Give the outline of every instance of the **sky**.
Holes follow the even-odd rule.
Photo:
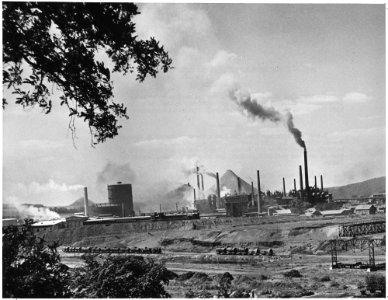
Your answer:
[[[38,203],[50,206],[68,205],[83,195],[83,185],[88,187],[89,198],[96,202],[107,202],[107,184],[118,182],[132,183],[134,202],[156,202],[160,194],[183,183],[196,184],[196,176],[187,172],[197,164],[205,171],[223,173],[230,169],[247,181],[256,183],[256,170],[260,170],[262,190],[281,190],[283,176],[288,190],[292,188],[294,178],[299,179],[299,165],[303,165],[303,151],[287,128],[284,117],[291,112],[295,127],[300,130],[308,151],[310,184],[315,176],[323,175],[324,186],[338,186],[385,175],[386,158],[385,93],[385,6],[380,4],[299,4],[161,4],[139,3],[140,15],[135,18],[137,33],[142,38],[153,36],[161,42],[172,58],[174,69],[138,84],[133,75],[112,75],[115,100],[126,104],[129,120],[120,120],[121,128],[117,137],[93,148],[90,144],[89,130],[82,120],[76,121],[77,135],[74,144],[68,129],[68,113],[56,102],[50,115],[42,114],[37,107],[26,111],[12,103],[12,96],[8,90],[2,91],[10,104],[3,112],[3,202]],[[250,114],[233,96],[237,92],[244,95],[266,111],[275,111],[282,117],[276,122]],[[205,190],[216,183],[213,177],[204,176]]]

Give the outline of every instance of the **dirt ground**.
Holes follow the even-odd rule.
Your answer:
[[[347,220],[325,220],[324,218],[310,221],[274,222],[265,224],[222,225],[196,230],[168,230],[134,233],[119,234],[115,236],[93,237],[71,244],[75,246],[125,247],[151,247],[160,246],[164,252],[160,255],[145,255],[165,264],[168,269],[176,273],[178,277],[170,281],[166,289],[175,298],[183,298],[190,290],[195,293],[200,293],[208,297],[216,296],[222,274],[229,271],[234,278],[231,291],[235,291],[236,297],[240,297],[244,291],[255,297],[265,298],[272,297],[316,297],[321,298],[354,297],[361,297],[359,286],[365,285],[365,278],[369,273],[364,269],[337,269],[331,270],[331,259],[330,244],[327,240],[338,238],[338,224]],[[250,242],[249,248],[259,246],[262,250],[272,248],[276,255],[271,258],[267,256],[251,256],[217,255],[214,250],[221,245],[231,244],[236,246]],[[338,252],[338,262],[346,263],[368,262],[368,248],[362,249],[350,249]],[[72,267],[82,264],[80,255],[61,252],[62,261]],[[385,263],[385,247],[375,247],[375,255],[376,263]],[[283,275],[291,270],[297,270],[302,277],[288,278]],[[386,234],[375,234],[374,238],[382,238]],[[385,275],[385,271],[376,271],[372,273]]]

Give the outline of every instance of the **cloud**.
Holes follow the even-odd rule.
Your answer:
[[[343,97],[343,101],[346,103],[364,103],[370,101],[368,100],[372,100],[370,99],[372,98],[365,94],[356,92],[351,92],[353,93],[348,93]]]
[[[370,128],[362,128],[352,129],[344,131],[340,131],[334,132],[329,134],[330,137],[337,138],[344,138],[349,137],[353,138],[360,137],[375,137],[379,135],[383,136],[385,133],[385,127],[374,127]]]
[[[154,37],[165,45],[167,51],[177,48],[182,44],[193,45],[207,37],[212,29],[210,20],[205,12],[196,8],[192,5],[184,4],[159,4],[152,3],[139,5],[141,14],[135,18],[137,33],[141,38],[145,38]]]
[[[65,183],[59,184],[61,183],[57,183],[52,179],[48,179],[50,180],[46,183],[42,184],[34,181],[26,185],[22,183],[18,183],[17,185],[18,189],[22,190],[23,191],[27,194],[38,194],[51,191],[66,192],[79,190],[83,188],[83,185],[77,184],[73,185],[69,185]]]
[[[174,138],[166,139],[157,139],[145,140],[134,143],[133,145],[139,147],[147,147],[166,146],[177,146],[184,145],[188,143],[192,143],[196,141],[196,139],[191,137],[186,136],[183,136]]]
[[[314,95],[306,97],[301,97],[296,99],[296,102],[306,103],[321,104],[338,102],[339,100],[340,99],[336,96],[332,95]]]
[[[28,139],[30,140],[23,140],[19,141],[19,145],[23,148],[28,148],[29,150],[34,149],[32,150],[40,151],[44,150],[49,151],[60,148],[63,146],[63,142],[58,141],[46,140],[32,139]]]
[[[212,68],[222,67],[226,65],[235,59],[237,56],[236,54],[228,52],[224,50],[221,50],[216,53],[216,54],[212,59],[209,64]]]

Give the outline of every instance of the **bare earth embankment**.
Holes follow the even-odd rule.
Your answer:
[[[143,222],[139,223],[85,226],[80,228],[48,233],[45,238],[60,240],[64,245],[73,246],[124,247],[162,247],[163,255],[147,255],[162,262],[179,276],[171,281],[167,289],[175,297],[183,297],[189,289],[196,291],[208,291],[212,296],[216,294],[219,278],[225,272],[229,272],[234,276],[233,285],[234,290],[253,292],[260,297],[339,297],[360,296],[358,286],[363,284],[367,271],[354,269],[330,270],[331,263],[330,246],[327,240],[338,237],[338,224],[385,219],[386,216],[321,218],[311,219],[302,217],[260,218],[239,218],[207,219],[185,221]],[[276,257],[260,256],[235,256],[215,254],[215,249],[223,245],[257,247],[264,249],[273,248]],[[343,262],[368,261],[368,249],[353,249],[340,252],[338,261]],[[73,267],[81,263],[80,254],[62,254],[63,261]],[[375,248],[376,262],[385,262],[385,248]],[[297,278],[285,278],[284,273],[293,269],[298,270],[302,276]],[[382,237],[384,233],[375,236]]]

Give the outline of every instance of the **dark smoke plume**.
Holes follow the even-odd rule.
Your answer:
[[[130,167],[129,163],[123,164],[118,164],[110,162],[108,162],[104,167],[102,171],[98,174],[97,179],[97,184],[100,185],[111,184],[120,181],[124,183],[132,183],[136,180],[136,175],[134,171]]]
[[[243,110],[243,111],[247,112],[249,116],[254,118],[258,118],[262,120],[269,120],[276,123],[283,120],[286,124],[289,131],[293,136],[295,140],[301,147],[305,148],[305,143],[302,139],[302,135],[301,131],[294,126],[293,119],[293,115],[289,112],[285,115],[282,114],[273,107],[265,107],[261,105],[254,100],[248,92],[238,89],[231,92],[230,95],[231,99],[239,105]]]
[[[295,140],[301,147],[306,148],[305,143],[302,139],[302,135],[301,131],[294,126],[293,120],[293,116],[289,111],[287,114],[287,126],[290,133],[294,136]]]
[[[267,108],[262,106],[252,99],[250,94],[241,90],[237,90],[230,93],[231,98],[245,111],[253,118],[259,118],[263,120],[269,120],[275,122],[282,121],[282,115],[272,107]]]

